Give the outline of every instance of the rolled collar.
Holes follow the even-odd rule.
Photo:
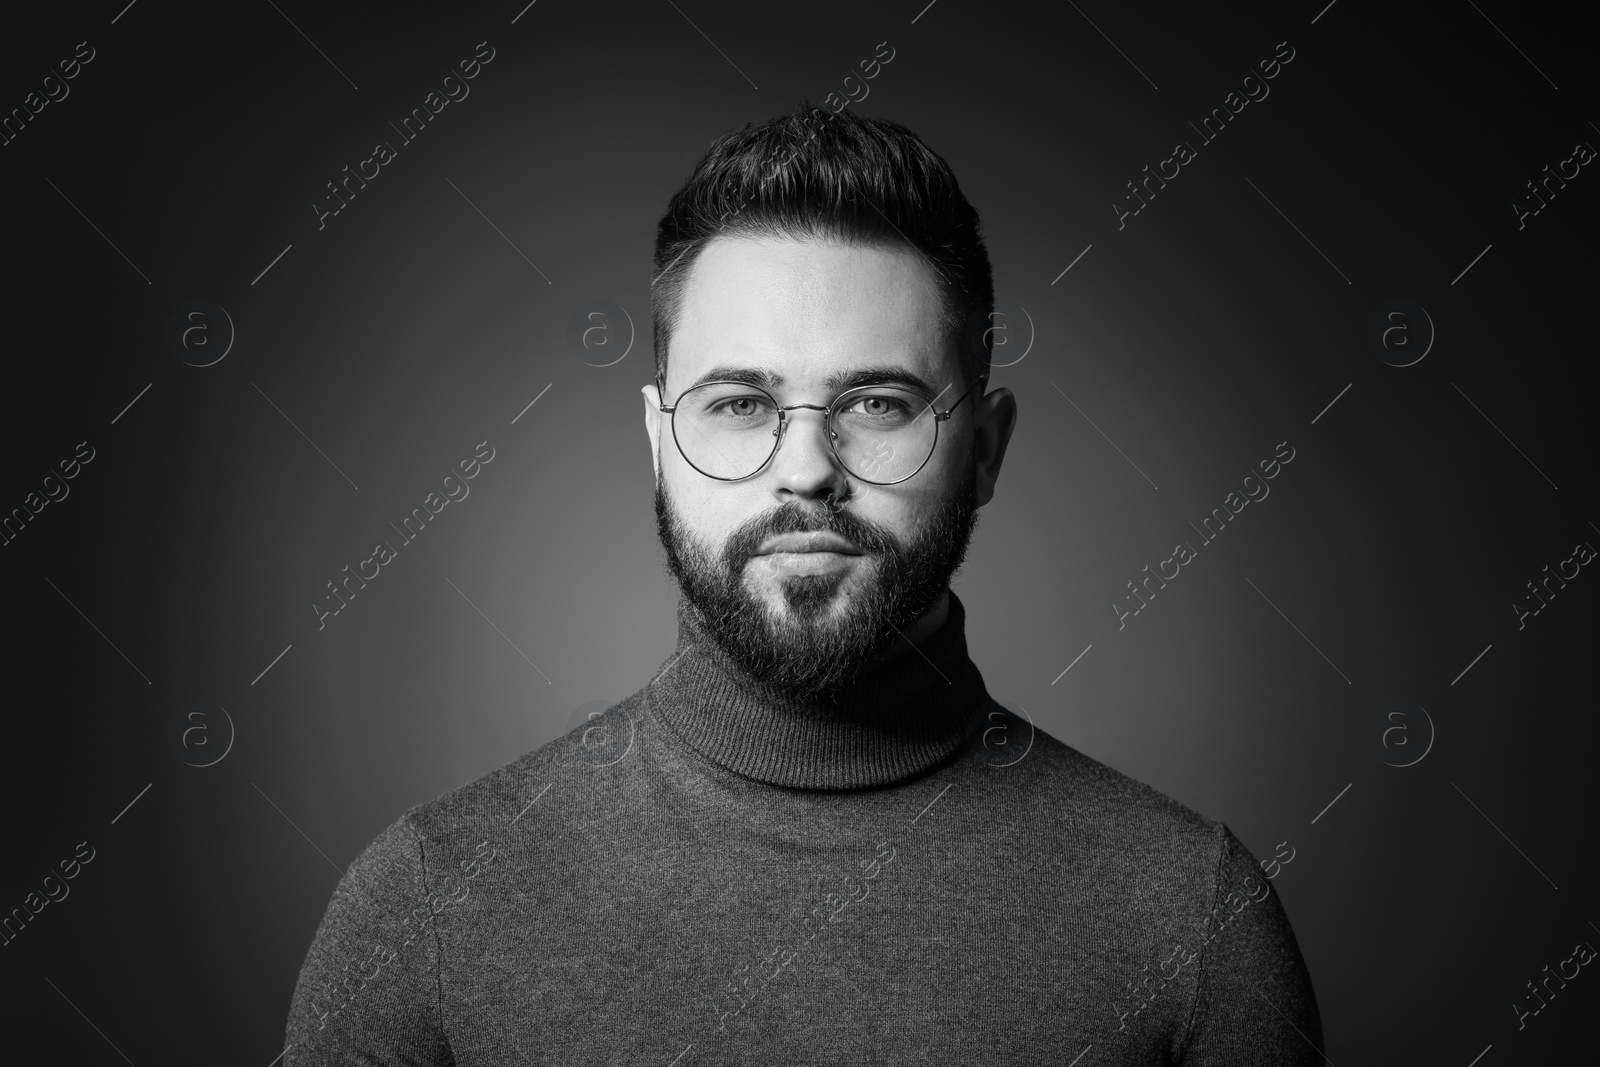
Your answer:
[[[966,653],[964,606],[952,592],[945,623],[922,643],[867,670],[853,687],[832,700],[800,701],[751,677],[724,652],[691,605],[679,599],[679,647],[645,692],[645,705],[677,738],[711,762],[744,777],[775,786],[819,790],[849,790],[879,787],[914,778],[940,764],[965,743],[974,714],[989,699],[981,675]]]

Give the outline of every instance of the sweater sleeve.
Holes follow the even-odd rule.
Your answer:
[[[380,834],[352,863],[334,891],[303,964],[294,990],[286,1032],[286,1067],[353,1064],[416,1067],[454,1064],[441,1023],[437,940],[432,921],[446,900],[428,893],[426,859],[421,839],[405,816]]]
[[[1246,848],[1226,826],[1219,826],[1220,844],[1215,892],[1210,915],[1203,919],[1197,935],[1204,939],[1197,993],[1180,1062],[1185,1067],[1216,1067],[1252,1064],[1305,1067],[1324,1064],[1321,1022],[1310,977],[1275,887]]]

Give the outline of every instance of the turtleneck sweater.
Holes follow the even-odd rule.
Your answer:
[[[966,648],[964,607],[952,593],[947,621],[924,641],[877,663],[837,698],[802,702],[748,675],[720,646],[690,605],[679,604],[679,646],[648,685],[562,737],[399,818],[355,858],[331,897],[292,994],[285,1064],[471,1065],[937,1063],[1108,1065],[1322,1064],[1322,1034],[1311,981],[1272,881],[1228,828],[1073,749],[991,700]]]

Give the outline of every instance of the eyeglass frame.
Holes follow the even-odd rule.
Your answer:
[[[949,408],[941,412],[933,407],[934,400],[923,399],[934,416],[935,434],[927,454],[917,468],[901,478],[891,482],[876,482],[857,474],[844,461],[837,448],[838,432],[831,426],[831,417],[838,402],[853,393],[880,387],[891,383],[870,383],[843,390],[826,406],[803,404],[783,406],[765,389],[746,381],[720,379],[696,383],[679,394],[678,401],[672,405],[658,404],[659,411],[673,416],[670,427],[674,442],[685,462],[698,473],[714,480],[729,482],[746,480],[760,474],[773,460],[786,438],[787,411],[801,409],[823,411],[830,451],[842,469],[866,484],[877,485],[894,485],[903,483],[918,474],[932,457],[937,446],[939,424],[947,420],[974,389],[986,382],[990,374],[985,373],[978,376]],[[691,460],[677,437],[675,415],[684,395],[702,387],[719,384],[737,385],[755,390],[770,399],[779,417],[778,427],[773,432],[775,442],[772,450],[757,468],[749,474],[731,479],[709,474],[701,469]],[[657,377],[658,396],[664,392],[664,379]],[[914,389],[896,385],[914,393]]]

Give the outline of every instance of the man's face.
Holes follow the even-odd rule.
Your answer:
[[[763,680],[808,697],[840,687],[940,601],[970,537],[980,493],[972,448],[976,409],[970,397],[939,429],[934,452],[920,472],[895,486],[870,485],[844,470],[828,445],[821,410],[790,410],[781,448],[758,474],[738,481],[717,481],[694,470],[679,451],[653,385],[645,387],[646,417],[657,469],[657,512],[670,566],[688,598],[727,650]],[[916,253],[832,242],[721,238],[709,243],[692,269],[669,350],[666,397],[669,404],[701,381],[752,376],[780,403],[826,406],[845,388],[890,374],[912,382],[943,411],[964,391],[955,341],[940,327],[940,299],[931,269]]]

